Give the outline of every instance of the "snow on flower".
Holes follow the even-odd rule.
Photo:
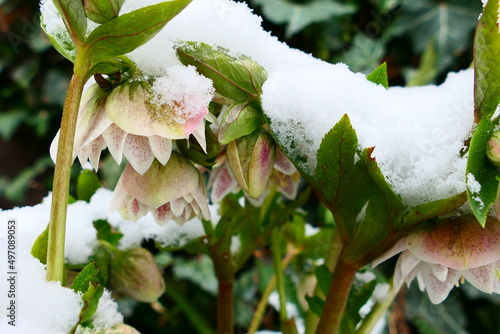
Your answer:
[[[200,216],[209,221],[210,213],[208,206],[205,183],[201,174],[190,162],[179,153],[174,152],[165,166],[156,161],[152,164],[150,169],[142,175],[137,172],[128,164],[121,176],[115,189],[114,195],[110,205],[111,211],[118,210],[124,219],[136,221],[150,211],[161,226],[172,220],[182,224],[196,216]]]
[[[429,223],[400,241],[388,252],[375,261],[374,266],[396,254],[402,252],[397,262],[394,277],[394,287],[399,288],[405,281],[408,285],[416,277],[421,291],[426,290],[431,301],[435,304],[441,303],[446,298],[453,287],[466,280],[478,289],[486,293],[500,293],[500,282],[497,273],[500,268],[500,221],[490,216],[484,228],[471,216],[466,215],[443,219],[433,224]]]
[[[138,173],[145,174],[155,158],[164,165],[168,162],[172,149],[172,140],[188,138],[192,134],[204,150],[206,148],[205,135],[205,119],[214,120],[208,110],[208,105],[213,95],[213,88],[210,80],[197,74],[194,68],[179,65],[171,68],[165,76],[157,78],[152,84],[148,81],[135,81],[122,84],[111,90],[95,84],[85,91],[80,105],[74,147],[74,154],[84,166],[88,159],[97,171],[101,152],[106,146],[115,160],[120,164],[124,155]],[[55,161],[58,139],[58,134],[51,145],[51,156]]]

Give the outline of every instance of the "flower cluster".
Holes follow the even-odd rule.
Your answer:
[[[466,280],[478,289],[486,293],[500,293],[500,282],[498,274],[500,267],[500,222],[495,218],[489,217],[484,229],[473,216],[464,215],[440,220],[434,224],[428,223],[398,242],[392,249],[374,262],[375,265],[397,254],[402,252],[397,262],[394,277],[394,286],[398,289],[405,281],[408,285],[416,277],[421,291],[426,290],[431,301],[435,304],[441,303],[448,295],[453,287]]]

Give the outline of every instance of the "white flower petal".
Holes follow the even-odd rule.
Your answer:
[[[135,170],[142,176],[149,168],[154,160],[154,155],[151,149],[148,138],[143,136],[128,135],[125,140],[125,143],[123,151],[124,155]]]
[[[498,279],[496,272],[496,268],[495,264],[491,264],[465,270],[459,272],[465,279],[479,290],[486,293],[492,293],[493,289],[494,281]]]
[[[89,159],[96,172],[98,171],[101,152],[101,151],[105,149],[107,145],[102,136],[100,136],[85,147],[90,147],[89,154]]]
[[[430,301],[435,304],[438,304],[445,300],[451,290],[455,285],[458,281],[460,277],[460,273],[458,271],[451,269],[448,270],[448,274],[446,280],[442,281],[436,278],[432,271],[428,265],[420,265],[420,273],[424,282],[426,291],[427,291]]]
[[[403,276],[406,276],[421,262],[419,258],[415,257],[410,251],[407,250],[402,252],[399,259],[401,262],[401,271]]]
[[[154,135],[149,137],[148,136],[151,148],[151,149],[157,160],[163,165],[167,163],[171,155],[172,149],[172,140],[164,138],[159,136]]]
[[[123,150],[127,133],[117,126],[118,125],[113,124],[107,129],[103,132],[102,136],[108,145],[108,149],[115,161],[120,165],[122,161]]]
[[[203,121],[199,126],[198,125],[192,133],[193,137],[194,136],[198,143],[205,153],[206,153],[206,142],[205,129],[205,125]]]
[[[446,280],[448,272],[448,267],[438,264],[429,264],[429,266],[431,270],[436,277],[438,279],[443,282]]]
[[[170,208],[172,213],[177,217],[181,216],[183,213],[186,207],[189,206],[186,202],[182,197],[180,197],[170,202]]]
[[[406,237],[401,239],[393,246],[393,247],[376,259],[372,262],[372,268],[374,268],[379,264],[385,261],[399,253],[407,249],[406,241]]]

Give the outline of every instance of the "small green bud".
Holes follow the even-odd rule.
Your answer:
[[[489,140],[487,145],[486,154],[491,163],[498,169],[500,169],[500,131],[494,133],[493,134]]]
[[[227,158],[232,172],[242,189],[252,198],[257,198],[262,195],[267,185],[269,179],[273,171],[274,164],[276,159],[276,145],[271,135],[267,132],[263,130],[257,130],[249,135],[241,137],[227,145],[226,150]]]
[[[96,23],[102,24],[107,22],[112,19],[118,16],[120,10],[123,4],[124,0],[83,0],[83,3],[86,14],[89,19]]]
[[[151,303],[156,301],[164,293],[165,287],[165,283],[161,272],[152,254],[147,250],[143,248],[135,248],[124,251],[115,251],[114,257],[111,261],[110,280],[110,284],[113,289],[126,295],[142,302]]]

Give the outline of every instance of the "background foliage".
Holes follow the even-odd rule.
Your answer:
[[[472,60],[472,43],[473,33],[481,7],[480,0],[247,0],[256,13],[263,16],[263,26],[291,46],[300,49],[326,61],[347,63],[353,71],[369,73],[384,61],[388,64],[389,84],[412,86],[442,82],[447,72],[469,67]],[[48,155],[48,148],[59,126],[62,106],[72,65],[53,49],[39,26],[38,0],[0,0],[0,208],[7,209],[15,206],[36,204],[48,193],[52,182],[53,164]],[[166,271],[167,291],[161,301],[166,308],[154,313],[148,305],[122,299],[121,306],[131,324],[144,333],[181,333],[203,331],[192,324],[197,320],[191,315],[201,313],[209,323],[214,317],[210,314],[214,301],[216,281],[210,261],[204,256],[193,257],[182,251],[172,253],[160,252],[155,255]],[[404,290],[398,297],[389,316],[388,326],[399,333],[499,333],[499,297],[483,295],[465,285],[453,291],[446,303],[436,306],[431,304],[426,295],[420,293],[415,284],[408,290]],[[236,322],[243,334],[251,319],[256,302],[272,272],[272,257],[264,252],[239,275],[236,290]],[[306,220],[315,225],[328,226],[333,224],[331,218],[313,197],[306,205],[307,216],[294,218]],[[289,300],[298,302],[294,274],[308,270],[309,263],[299,256],[287,269]],[[107,155],[102,162],[99,178],[105,187],[113,188],[119,175],[119,170]],[[276,311],[269,307],[264,317],[264,326],[274,330],[279,317]],[[392,270],[391,264],[378,270],[379,280],[383,282]],[[79,163],[74,166],[74,179],[80,173]]]

